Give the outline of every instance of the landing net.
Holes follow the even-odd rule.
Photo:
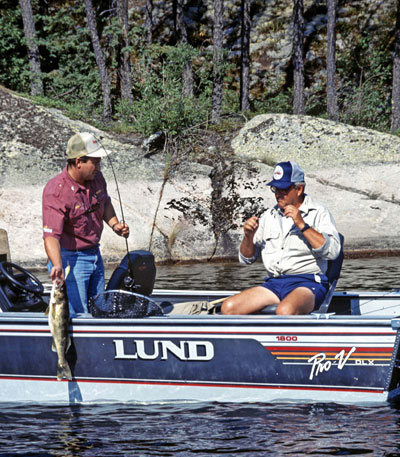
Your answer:
[[[88,305],[89,310],[93,317],[104,318],[139,318],[153,316],[160,316],[164,314],[160,306],[148,297],[132,292],[121,290],[108,290],[90,299]]]

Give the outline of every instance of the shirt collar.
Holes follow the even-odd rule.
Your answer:
[[[68,186],[70,187],[72,191],[76,193],[80,190],[86,190],[86,187],[84,186],[72,179],[68,172],[68,165],[66,165],[62,172],[64,178]]]

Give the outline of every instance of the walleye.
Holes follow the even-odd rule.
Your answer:
[[[60,284],[55,281],[54,280],[52,288],[48,311],[49,326],[53,337],[52,350],[57,353],[58,357],[57,379],[61,380],[65,378],[71,381],[72,377],[69,365],[66,359],[66,355],[71,343],[69,333],[69,308],[66,290],[65,281]],[[65,278],[67,277],[69,270],[69,265],[65,270]]]

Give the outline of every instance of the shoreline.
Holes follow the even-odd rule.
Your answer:
[[[370,259],[379,258],[400,257],[400,250],[381,250],[349,250],[344,252],[344,259]],[[239,264],[237,257],[225,257],[223,258],[204,259],[182,260],[174,262],[170,261],[155,261],[156,267],[161,266],[187,265],[189,266],[195,264],[227,264],[225,265]],[[46,265],[40,266],[36,263],[28,263],[21,263],[20,265],[27,269],[32,269],[32,271],[42,271],[46,270]],[[115,269],[119,264],[119,262],[109,261],[103,256],[104,264],[107,269]],[[260,259],[254,263],[261,263]]]

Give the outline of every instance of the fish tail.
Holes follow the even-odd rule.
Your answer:
[[[65,362],[65,363],[61,365],[61,364],[58,365],[57,374],[57,378],[60,382],[63,378],[64,379],[72,380],[72,375],[68,362]]]

